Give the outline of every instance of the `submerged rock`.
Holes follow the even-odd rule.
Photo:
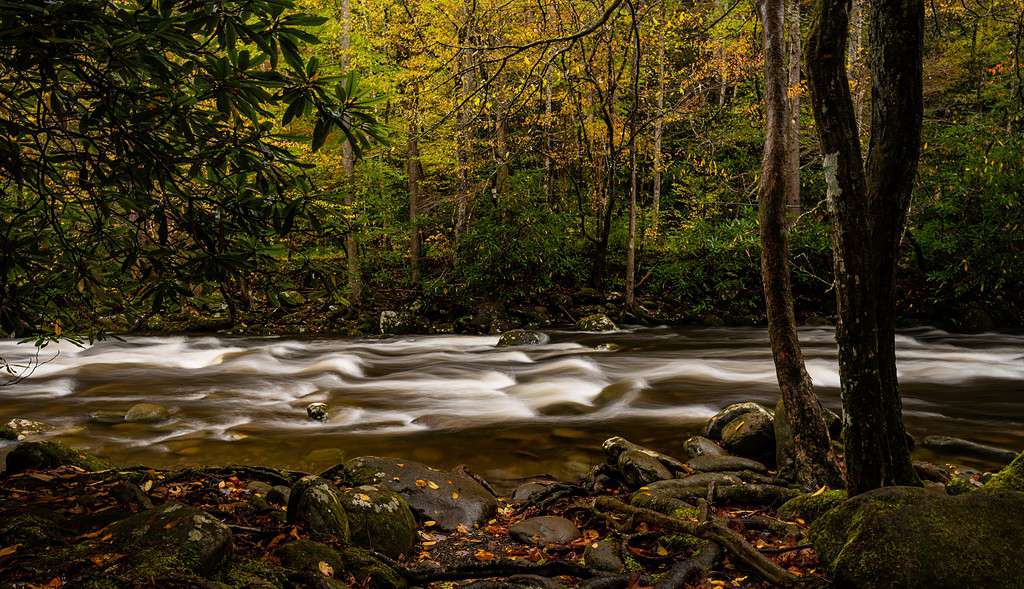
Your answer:
[[[418,519],[435,521],[440,529],[455,530],[460,524],[471,527],[482,524],[493,516],[497,508],[497,502],[494,496],[477,481],[463,473],[438,470],[417,462],[399,459],[367,456],[355,458],[344,464],[344,474],[336,468],[325,472],[323,476],[345,475],[352,485],[382,485],[404,497]]]
[[[764,415],[769,417],[773,417],[772,412],[756,403],[750,402],[732,404],[724,408],[710,418],[705,429],[704,436],[712,440],[718,441],[722,439],[722,433],[726,426],[739,417],[751,413]]]
[[[582,536],[581,532],[573,522],[563,517],[551,516],[540,516],[526,519],[514,525],[509,528],[509,535],[520,542],[540,545],[557,544],[566,544]]]
[[[125,414],[122,412],[102,410],[92,413],[89,417],[90,422],[103,425],[113,425],[125,423]]]
[[[530,330],[516,329],[502,333],[496,347],[504,347],[534,345],[541,345],[548,341],[548,336],[541,332]]]
[[[692,436],[683,441],[683,452],[691,459],[703,456],[719,456],[726,455],[725,450],[709,438],[702,436]]]
[[[129,551],[133,576],[152,579],[184,573],[212,576],[225,563],[230,559],[232,552],[232,535],[228,527],[208,513],[178,503],[168,502],[156,508],[139,513],[115,524],[110,529],[113,543]]]
[[[167,420],[170,416],[169,411],[164,407],[160,405],[151,403],[139,403],[132,406],[124,415],[124,421],[130,423],[155,423]]]
[[[307,414],[310,419],[323,422],[328,420],[329,416],[329,408],[325,403],[319,402],[311,403],[306,407]]]
[[[582,318],[576,322],[576,328],[581,331],[597,332],[610,331],[614,331],[618,329],[614,322],[606,315],[602,313],[595,313]]]
[[[905,487],[890,487],[869,492],[850,499],[822,515],[812,526],[810,536],[821,560],[831,571],[836,585],[867,589],[896,587],[925,589],[962,587],[1019,588],[1024,577],[1024,559],[1020,559],[1020,548],[1024,543],[1024,529],[1019,518],[1009,515],[1024,513],[1024,493],[970,493],[956,496],[938,495],[919,488]]]
[[[315,475],[311,475],[302,478],[292,486],[287,508],[287,522],[303,526],[315,537],[333,538],[346,543],[350,536],[347,516],[341,502],[339,490],[330,482]]]
[[[933,451],[971,456],[993,461],[1002,464],[1009,464],[1017,457],[1017,453],[1011,450],[974,442],[954,437],[931,435],[924,438],[921,445]]]
[[[380,486],[362,486],[341,490],[341,503],[347,515],[352,542],[358,546],[382,553],[392,558],[398,558],[412,549],[416,541],[416,522],[408,503],[399,494]]]
[[[10,420],[5,424],[0,426],[0,439],[13,440],[23,440],[32,435],[36,435],[52,431],[55,429],[52,425],[39,421],[20,418],[15,418]]]
[[[109,463],[84,451],[72,448],[56,441],[43,441],[39,442],[22,442],[11,451],[6,458],[6,474],[11,475],[32,470],[44,470],[56,468],[63,466],[74,466],[87,471],[105,470],[111,467]]]

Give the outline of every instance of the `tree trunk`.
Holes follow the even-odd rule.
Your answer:
[[[461,70],[458,99],[461,104],[457,118],[458,138],[457,156],[458,162],[458,181],[459,185],[456,205],[454,233],[456,251],[466,224],[472,192],[469,177],[469,162],[472,145],[471,125],[473,116],[473,107],[469,99],[472,93],[475,82],[474,69],[474,60],[467,50],[463,50],[458,63]],[[459,33],[460,44],[467,47],[474,39],[471,28],[471,10],[469,3],[465,3],[463,13],[463,23]]]
[[[787,199],[791,221],[795,221],[801,211],[800,174],[800,98],[801,70],[801,27],[800,0],[785,0],[785,24],[787,39],[788,69],[786,126],[785,175]]]
[[[641,50],[641,44],[635,9],[632,16],[634,39],[631,79],[632,103],[629,118],[630,193],[629,200],[627,246],[627,263],[625,285],[625,304],[627,309],[633,307],[636,301],[635,296],[636,282],[635,275],[636,265],[638,174],[637,139],[639,110],[639,85]],[[631,11],[634,5],[630,4]]]
[[[551,74],[549,71],[545,76],[543,81],[545,96],[544,136],[545,145],[544,168],[544,191],[546,200],[550,205],[554,205],[553,198],[553,169],[552,146],[551,130],[552,126],[552,91]]]
[[[854,109],[859,131],[865,131],[863,123],[864,101],[868,84],[865,74],[863,48],[863,8],[865,0],[852,0],[850,15],[850,38],[847,50],[848,67],[852,73],[855,85],[853,95]]]
[[[808,41],[807,62],[813,108],[824,159],[828,203],[833,219],[832,237],[838,316],[837,335],[844,416],[844,439],[849,493],[858,494],[882,486],[898,484],[920,484],[911,464],[903,429],[895,373],[892,328],[894,309],[891,287],[898,236],[905,221],[906,209],[897,210],[908,202],[919,150],[921,115],[921,55],[923,8],[920,0],[895,0],[890,4],[876,1],[872,24],[879,29],[872,40],[873,83],[881,86],[874,94],[871,152],[867,178],[863,166],[856,118],[846,70],[846,47],[849,23],[849,0],[817,0],[814,26]],[[882,193],[895,189],[901,194]]]
[[[408,179],[410,231],[410,265],[411,271],[410,275],[412,284],[418,285],[420,281],[420,237],[418,213],[420,202],[420,182],[422,174],[422,167],[419,157],[418,134],[419,130],[414,117],[409,121],[408,138],[407,171]]]
[[[651,234],[656,237],[659,233],[660,223],[660,211],[663,171],[663,156],[662,149],[665,111],[664,103],[666,83],[665,58],[665,0],[661,1],[661,15],[658,30],[657,77],[657,111],[654,123],[654,143],[652,205]]]
[[[759,191],[762,280],[765,294],[771,346],[787,420],[793,435],[794,461],[797,479],[808,487],[839,486],[842,480],[832,448],[822,408],[814,392],[810,377],[806,370],[798,337],[790,278],[787,207],[793,187],[788,167],[789,113],[787,94],[789,75],[786,64],[784,13],[787,0],[763,0],[760,7],[762,13],[765,59],[765,94],[767,109],[766,140]]]
[[[360,303],[362,292],[362,284],[357,241],[353,224],[349,229],[345,239],[347,266],[348,295],[351,303],[356,304]],[[342,147],[345,194],[344,201],[350,217],[354,217],[353,211],[354,205],[354,153],[350,142],[345,140]],[[341,49],[341,68],[343,72],[348,72],[350,61],[351,33],[351,19],[350,0],[342,0],[341,7],[342,30]]]

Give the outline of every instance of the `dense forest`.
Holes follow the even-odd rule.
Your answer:
[[[202,3],[125,6],[86,2],[4,9],[4,80],[0,271],[0,323],[6,333],[24,335],[57,331],[208,330],[375,333],[382,308],[414,316],[418,331],[498,331],[522,324],[570,322],[592,307],[634,323],[763,324],[757,201],[766,124],[762,22],[751,2],[431,1],[390,2],[339,0],[288,5],[239,2],[221,13]],[[1021,325],[1024,262],[1022,42],[1024,11],[1017,0],[928,3],[925,17],[923,144],[912,203],[899,255],[898,304],[900,320],[969,330]],[[794,151],[786,172],[797,185],[790,198],[793,285],[798,317],[834,315],[826,186],[798,39],[810,31],[810,7],[793,3],[784,14],[788,150]],[[871,127],[867,12],[854,1],[846,59],[859,129],[865,143]],[[281,60],[256,58],[269,42],[281,48]],[[106,22],[85,24],[97,10]]]

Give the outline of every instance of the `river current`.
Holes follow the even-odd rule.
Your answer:
[[[393,455],[448,467],[463,463],[487,477],[507,481],[544,472],[561,478],[577,476],[601,460],[600,441],[616,434],[676,455],[685,436],[697,432],[708,417],[728,403],[751,400],[773,406],[778,394],[766,331],[752,328],[631,329],[603,334],[551,331],[545,345],[498,349],[496,336],[417,336],[376,339],[229,338],[204,336],[130,337],[79,348],[67,343],[42,349],[40,366],[20,383],[0,387],[0,424],[14,417],[42,420],[57,427],[54,437],[125,464],[158,465],[256,463],[315,470],[357,455]],[[898,334],[898,363],[908,430],[915,435],[945,434],[1019,450],[1024,449],[1024,335],[1001,333],[962,335],[921,327]],[[839,381],[833,330],[807,327],[800,332],[810,374],[825,404],[837,409]],[[99,411],[123,411],[137,402],[156,402],[170,409],[171,419],[157,424],[100,424],[89,419]],[[15,362],[35,352],[30,346],[0,339],[0,356]],[[308,420],[304,407],[318,400],[330,405],[330,419],[324,423]],[[937,456],[918,449],[921,458],[986,466],[963,457]]]

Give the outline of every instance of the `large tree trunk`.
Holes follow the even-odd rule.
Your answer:
[[[828,203],[833,219],[832,240],[839,322],[836,330],[844,414],[844,439],[849,493],[857,494],[885,485],[920,484],[911,465],[903,429],[895,373],[895,357],[891,350],[894,309],[887,284],[891,281],[889,260],[895,259],[898,236],[906,217],[905,202],[895,195],[884,197],[886,206],[876,205],[881,190],[900,189],[908,199],[919,149],[921,112],[921,24],[916,18],[924,13],[920,0],[895,0],[891,4],[876,2],[872,22],[879,20],[877,37],[872,41],[874,84],[881,84],[879,105],[873,107],[870,179],[865,176],[856,118],[846,68],[850,0],[817,0],[814,25],[808,42],[807,61],[813,108],[824,159]],[[891,178],[877,176],[891,172]]]
[[[817,487],[822,485],[839,486],[842,480],[832,448],[821,405],[815,395],[810,377],[806,370],[798,337],[790,278],[787,207],[793,187],[788,167],[789,113],[787,94],[789,75],[787,71],[784,35],[784,6],[787,0],[763,0],[761,6],[763,25],[765,61],[765,91],[767,114],[766,138],[760,187],[760,233],[762,241],[762,277],[766,301],[770,341],[787,420],[793,435],[793,458],[797,479],[806,486]]]
[[[409,198],[410,236],[410,276],[412,284],[418,285],[420,281],[420,234],[418,214],[420,203],[420,180],[422,176],[422,167],[419,154],[418,137],[419,130],[414,117],[409,121],[408,138],[407,169]]]
[[[801,209],[800,176],[800,110],[801,54],[802,45],[800,0],[786,0],[785,5],[786,51],[788,55],[787,98],[785,172],[787,197],[790,216],[793,221],[800,215]]]
[[[349,229],[345,239],[347,266],[348,295],[351,303],[356,304],[360,303],[362,292],[362,284],[357,242],[354,226]],[[346,140],[342,146],[343,154],[343,168],[345,188],[344,202],[351,216],[354,205],[354,156],[352,147],[350,142]],[[348,72],[350,61],[351,33],[351,19],[350,0],[342,0],[341,8],[342,30],[341,48],[342,52],[341,63],[342,70]]]

